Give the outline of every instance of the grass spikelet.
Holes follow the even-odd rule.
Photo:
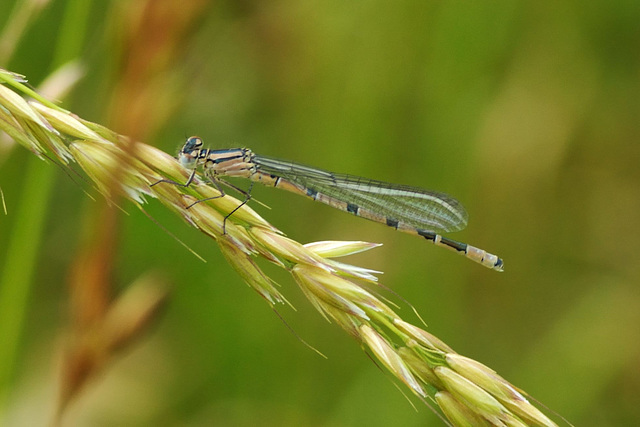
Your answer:
[[[373,353],[391,372],[411,389],[415,393],[422,397],[426,396],[426,392],[422,388],[402,358],[391,343],[386,340],[383,336],[378,333],[369,325],[364,324],[359,328],[364,342]]]
[[[37,111],[35,111],[27,101],[15,92],[4,86],[0,85],[0,99],[2,102],[3,107],[16,116],[27,120],[52,132],[57,132],[54,127],[47,123]]]
[[[327,258],[333,258],[351,255],[362,252],[381,246],[381,244],[358,241],[319,241],[321,242],[316,242],[305,244],[304,247],[322,257]]]
[[[489,392],[507,407],[517,415],[527,420],[536,425],[551,425],[552,421],[536,408],[516,389],[494,371],[486,366],[474,360],[464,356],[456,354],[447,354],[446,361],[453,370],[462,375]]]
[[[273,285],[271,280],[258,266],[252,258],[239,248],[236,242],[227,237],[227,235],[223,235],[218,241],[221,250],[225,258],[244,280],[251,287],[257,292],[273,306],[277,303],[282,303],[286,300],[282,295]]]
[[[312,301],[316,307],[322,307],[322,311],[331,318],[336,318],[336,309],[340,315],[345,314],[361,320],[368,321],[369,317],[363,307],[355,301],[345,297],[341,292],[335,292],[337,288],[345,289],[348,282],[321,269],[314,266],[303,265],[299,264],[292,269],[292,274],[307,296]]]
[[[421,345],[429,349],[436,350],[448,353],[453,353],[452,349],[438,338],[418,327],[402,320],[398,318],[394,320],[394,325],[400,328],[405,333],[409,335]]]
[[[434,372],[442,382],[447,390],[453,394],[459,400],[467,402],[469,406],[473,407],[478,413],[493,422],[500,422],[503,414],[507,412],[503,405],[501,405],[497,399],[477,385],[451,369],[443,366],[434,368]]]
[[[100,136],[76,119],[70,114],[53,108],[47,107],[37,102],[32,101],[30,104],[45,118],[52,127],[60,132],[79,139],[91,140],[97,142],[103,140]]]
[[[473,411],[469,409],[469,407],[455,398],[451,393],[445,391],[441,391],[435,394],[435,401],[442,410],[446,417],[456,426],[475,427],[489,426],[494,425]]]

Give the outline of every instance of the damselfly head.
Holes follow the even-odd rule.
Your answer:
[[[203,144],[202,139],[196,136],[191,136],[193,137],[188,138],[178,155],[178,159],[183,166],[187,168],[194,168],[196,164],[200,150]]]

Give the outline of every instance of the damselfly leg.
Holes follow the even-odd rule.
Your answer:
[[[225,185],[231,188],[244,196],[244,200],[223,218],[223,234],[226,234],[226,225],[227,219],[233,215],[236,211],[246,204],[251,198],[251,191],[253,187],[253,182],[251,182],[247,191],[226,181],[222,180],[215,176],[211,176],[209,180],[220,194],[216,196],[209,197],[197,200],[184,208],[189,209],[199,203],[217,199],[224,197],[226,194],[222,186]],[[186,183],[181,183],[167,179],[161,179],[150,185],[152,187],[160,183],[166,183],[177,186],[187,188],[193,181],[197,172],[197,168],[194,168]]]

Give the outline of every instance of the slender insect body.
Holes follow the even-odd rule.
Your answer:
[[[190,137],[181,150],[178,157],[181,164],[195,172],[198,166],[202,165],[205,175],[217,185],[220,176],[248,178],[252,181],[302,195],[360,217],[381,223],[403,232],[420,236],[436,245],[455,251],[484,266],[499,271],[503,271],[503,261],[498,257],[476,247],[441,236],[440,232],[458,231],[467,225],[467,213],[459,202],[448,195],[415,187],[394,184],[348,175],[334,173],[290,162],[257,155],[247,148],[213,150],[202,148],[203,144],[199,137]],[[245,204],[251,196],[247,192]],[[186,185],[193,179],[192,175]]]

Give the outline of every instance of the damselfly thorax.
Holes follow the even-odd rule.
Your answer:
[[[479,248],[441,236],[440,233],[462,230],[467,224],[468,215],[462,205],[455,199],[445,194],[416,187],[395,184],[349,175],[335,173],[291,162],[258,155],[245,148],[213,150],[204,148],[201,138],[193,136],[187,139],[178,156],[180,163],[193,171],[185,186],[191,183],[199,166],[203,169],[204,174],[216,184],[220,177],[240,177],[302,195],[363,218],[382,223],[401,231],[423,237],[436,245],[453,250],[486,267],[499,271],[503,270],[503,260]],[[248,190],[244,203],[251,197]]]

